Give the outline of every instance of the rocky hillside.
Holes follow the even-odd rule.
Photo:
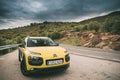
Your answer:
[[[60,43],[69,44],[80,46],[94,48],[100,48],[106,50],[120,50],[120,35],[108,33],[104,33],[94,32],[76,32],[78,33],[74,32],[70,32],[65,35],[64,36],[64,37],[59,40],[56,40]]]
[[[110,49],[108,50],[112,49],[116,50],[120,50],[120,35],[115,35],[108,33],[89,33],[89,34],[84,37],[83,35],[81,42],[82,41],[83,41],[82,44],[83,42],[82,46],[88,47],[92,47],[101,48],[106,50],[107,48],[107,50]]]

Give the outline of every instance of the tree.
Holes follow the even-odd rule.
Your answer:
[[[111,32],[116,34],[120,34],[120,22],[115,22],[112,27],[112,31]]]
[[[113,30],[111,28],[114,22],[112,19],[106,19],[104,23],[102,28],[104,29],[100,29],[104,32],[111,32]]]

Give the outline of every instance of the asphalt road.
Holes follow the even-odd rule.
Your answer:
[[[120,80],[120,61],[119,63],[120,57],[120,52],[116,51],[106,51],[98,49],[94,49],[79,47],[72,46],[66,45],[60,45],[68,49],[69,52],[71,57],[71,63],[69,68],[66,72],[62,73],[52,74],[46,74],[42,75],[40,74],[34,75],[29,77],[23,76],[20,70],[20,65],[18,61],[18,51],[16,50],[12,52],[2,56],[0,56],[0,80]]]

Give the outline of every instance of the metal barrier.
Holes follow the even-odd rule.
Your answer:
[[[0,50],[8,49],[16,47],[17,47],[21,44],[11,44],[13,45],[8,45],[0,46]]]

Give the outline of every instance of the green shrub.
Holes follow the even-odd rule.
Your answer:
[[[1,37],[0,38],[0,46],[7,44],[5,43],[5,39]]]
[[[17,38],[16,36],[16,42],[18,43],[22,43],[22,39],[19,35]]]
[[[83,25],[82,27],[81,25],[81,29],[82,33],[83,31],[87,31],[87,27],[89,27],[87,25]]]
[[[81,27],[78,26],[74,27],[74,31],[77,32],[81,31],[80,30],[80,28]]]
[[[92,31],[93,30],[97,32],[99,31],[100,26],[98,22],[96,21],[91,22],[89,23],[87,29],[88,27],[88,30]]]
[[[58,32],[51,32],[53,33],[49,33],[48,36],[49,37],[53,39],[59,39],[60,37],[60,33]]]

